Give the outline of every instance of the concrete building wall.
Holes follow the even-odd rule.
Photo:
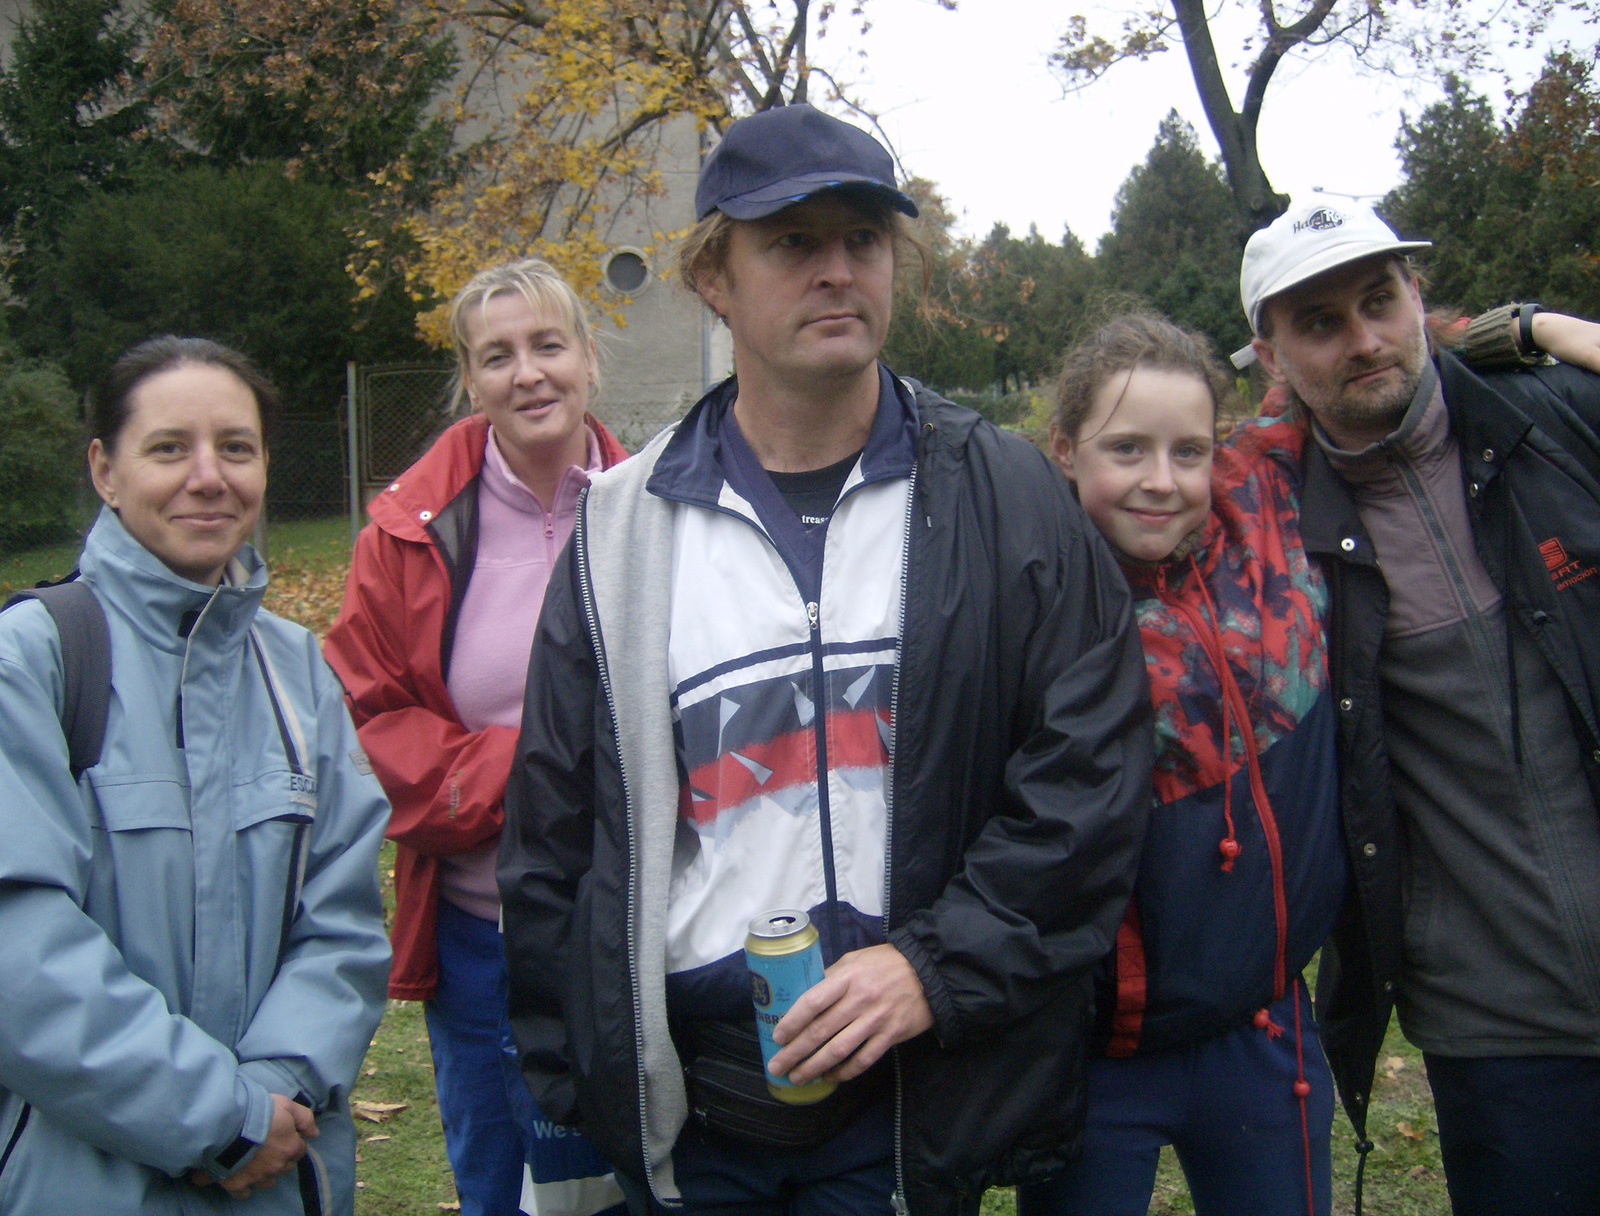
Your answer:
[[[609,266],[607,294],[614,300],[622,299],[623,326],[607,320],[601,326],[603,389],[595,410],[627,446],[635,449],[697,401],[706,387],[731,371],[731,347],[725,327],[675,278],[676,240],[695,223],[693,201],[700,156],[700,137],[692,120],[680,119],[663,126],[657,159],[666,193],[648,202],[623,204],[614,214],[609,231],[609,259],[622,256],[622,263]],[[608,285],[611,278],[629,282],[625,274],[638,268],[641,258],[648,273],[644,284],[624,297]]]

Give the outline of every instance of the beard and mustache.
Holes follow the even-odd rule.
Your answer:
[[[1419,325],[1414,338],[1399,348],[1376,356],[1347,359],[1325,377],[1291,373],[1286,386],[1294,404],[1312,415],[1327,432],[1384,437],[1398,428],[1416,394],[1429,353],[1428,341]],[[1394,383],[1370,386],[1370,391],[1350,383],[1354,378],[1394,367],[1401,373]]]

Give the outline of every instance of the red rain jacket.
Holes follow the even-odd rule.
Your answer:
[[[324,644],[325,656],[343,682],[361,743],[394,808],[386,835],[396,842],[395,883],[396,909],[391,934],[394,956],[388,995],[403,1000],[431,1000],[437,984],[436,925],[439,857],[482,847],[499,837],[503,821],[502,800],[519,732],[505,726],[469,732],[458,719],[446,685],[447,650],[477,546],[477,486],[487,440],[488,420],[476,413],[452,425],[415,464],[369,503],[371,522],[357,538],[342,609]],[[602,464],[610,468],[629,454],[592,414],[586,420],[599,438]]]

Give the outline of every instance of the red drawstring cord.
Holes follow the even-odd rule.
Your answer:
[[[1308,1216],[1315,1216],[1314,1193],[1311,1170],[1308,1117],[1306,1102],[1312,1088],[1304,1075],[1303,1039],[1300,1004],[1300,981],[1298,977],[1292,982],[1295,1016],[1297,1075],[1292,1087],[1299,1105],[1303,1146]],[[1267,1033],[1269,1038],[1279,1038],[1284,1032],[1283,1028],[1272,1021],[1269,1010],[1261,1007],[1253,1016],[1253,1024]]]
[[[1241,848],[1236,838],[1235,826],[1231,811],[1231,782],[1229,778],[1231,733],[1230,712],[1230,699],[1226,693],[1225,654],[1220,653],[1220,637],[1218,641],[1219,651],[1214,651],[1201,621],[1196,621],[1196,633],[1202,647],[1218,673],[1224,690],[1221,697],[1222,717],[1222,757],[1224,800],[1223,812],[1226,826],[1226,835],[1219,843],[1219,851],[1222,857],[1220,868],[1223,872],[1231,872]],[[1166,592],[1166,571],[1163,567],[1158,573],[1159,587],[1162,592]],[[1204,582],[1191,554],[1189,561],[1204,592]],[[1174,602],[1174,607],[1187,613],[1188,607]],[[1212,603],[1207,593],[1207,604]]]
[[[1225,859],[1221,868],[1227,872],[1240,849],[1233,835],[1230,800],[1231,784],[1228,724],[1230,702],[1238,726],[1250,785],[1267,848],[1272,871],[1277,948],[1274,960],[1274,1000],[1285,993],[1288,916],[1284,887],[1281,843],[1262,775],[1248,707],[1228,665],[1220,631],[1220,619],[1196,560],[1191,553],[1188,560],[1212,621],[1209,633],[1202,618],[1180,600],[1173,600],[1173,608],[1196,619],[1196,635],[1218,675],[1224,708],[1223,776],[1225,792],[1224,808],[1230,834],[1218,845]]]
[[[1260,770],[1248,708],[1228,666],[1222,640],[1220,618],[1192,553],[1188,559],[1213,624],[1208,635],[1203,618],[1195,621],[1197,637],[1219,677],[1222,692],[1224,813],[1228,833],[1218,846],[1224,858],[1220,869],[1229,872],[1239,852],[1231,811],[1230,704],[1237,699],[1241,740],[1252,790],[1266,840],[1273,871],[1277,948],[1274,970],[1274,1001],[1284,995],[1287,939],[1287,908],[1283,885],[1281,845]],[[1297,1077],[1292,1087],[1300,1108],[1308,1216],[1315,1216],[1306,1100],[1312,1089],[1304,1074],[1303,1045],[1299,977],[1292,982],[1295,1016]],[[1284,1029],[1272,1020],[1269,1010],[1263,1007],[1253,1015],[1253,1024],[1272,1038],[1282,1037]],[[1176,599],[1173,608],[1192,616],[1199,616]],[[1159,574],[1160,590],[1166,591],[1165,569]]]
[[[1293,983],[1296,1030],[1297,1077],[1293,1089],[1299,1103],[1304,1153],[1307,1206],[1308,1216],[1315,1216],[1309,1140],[1308,1119],[1306,1101],[1310,1093],[1311,1087],[1304,1074],[1303,1051],[1299,994],[1300,982],[1298,978]]]
[[[1234,821],[1231,812],[1231,778],[1229,772],[1229,750],[1231,739],[1229,716],[1229,698],[1225,692],[1222,698],[1223,724],[1223,749],[1224,803],[1223,812],[1227,829],[1224,839],[1219,842],[1219,851],[1223,859],[1219,866],[1223,872],[1231,872],[1241,847],[1237,841]]]

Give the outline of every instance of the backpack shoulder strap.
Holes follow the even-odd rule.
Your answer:
[[[99,761],[104,741],[111,694],[111,639],[105,612],[89,585],[77,580],[75,571],[67,580],[16,593],[3,605],[6,609],[26,599],[36,599],[44,605],[54,621],[60,639],[64,693],[61,725],[68,743],[70,763],[74,780]]]

